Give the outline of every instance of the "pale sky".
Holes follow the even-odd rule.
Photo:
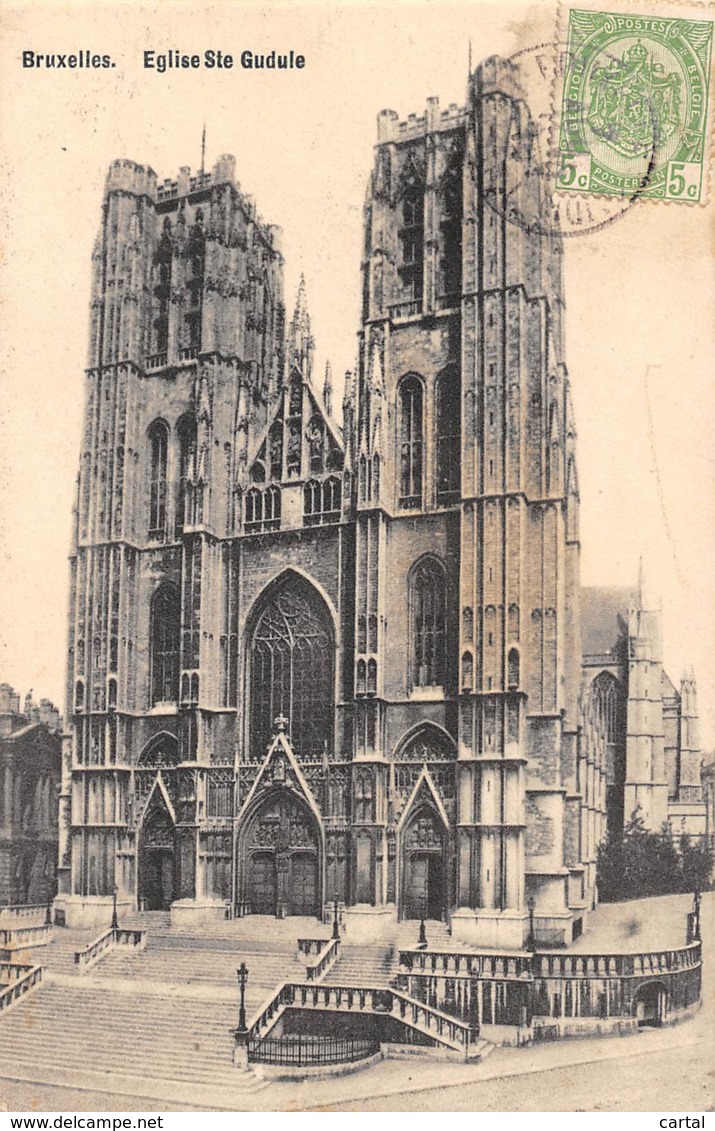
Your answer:
[[[203,122],[207,127],[207,169],[222,152],[236,154],[238,181],[255,197],[263,218],[283,226],[289,315],[300,274],[305,272],[320,374],[329,355],[336,375],[355,365],[362,207],[379,109],[422,114],[427,97],[464,104],[469,39],[475,64],[489,54],[508,54],[555,39],[555,3],[535,3],[319,3],[117,4],[4,4],[0,16],[0,180],[2,393],[0,399],[0,582],[4,608],[0,628],[0,679],[63,705],[71,511],[79,453],[92,243],[97,231],[105,169],[118,156],[151,165],[160,178],[174,177],[182,164],[198,169]],[[686,666],[696,669],[703,746],[715,745],[715,604],[712,575],[715,558],[715,453],[713,207],[644,202],[598,233],[566,241],[566,360],[572,381],[577,421],[583,584],[634,585],[642,554],[650,590],[663,601],[665,666],[676,684]],[[184,70],[161,74],[143,69],[143,51],[203,53],[206,49],[301,52],[308,62],[302,71]],[[110,53],[117,67],[98,70],[23,70],[21,54],[40,51]]]

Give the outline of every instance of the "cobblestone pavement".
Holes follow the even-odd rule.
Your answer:
[[[355,1111],[472,1111],[476,1112],[603,1111],[654,1111],[691,1113],[714,1109],[713,1071],[715,1044],[708,1043],[681,1051],[687,1055],[682,1059],[671,1051],[646,1054],[621,1060],[615,1066],[612,1060],[578,1065],[520,1077],[510,1077],[378,1099],[369,1099],[336,1105],[336,1110]]]

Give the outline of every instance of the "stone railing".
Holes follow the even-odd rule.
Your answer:
[[[476,1046],[476,1030],[473,1026],[403,992],[395,989],[360,986],[336,986],[317,983],[287,983],[280,985],[269,1001],[251,1020],[245,1031],[234,1031],[238,1063],[247,1062],[247,1048],[267,1035],[287,1009],[364,1015],[371,1014],[391,1018],[431,1039],[436,1043],[459,1053],[467,1060],[471,1048]]]
[[[74,959],[78,974],[83,974],[93,966],[117,946],[131,946],[137,949],[143,949],[146,944],[146,937],[147,933],[145,930],[129,928],[115,928],[111,927],[86,947],[75,952]]]
[[[306,965],[306,976],[309,981],[319,981],[335,963],[338,957],[340,948],[340,940],[337,938],[332,938],[324,944],[323,948],[313,962],[309,961]]]
[[[394,304],[389,307],[390,316],[395,319],[404,318],[419,315],[422,311],[422,304],[420,300],[412,300],[401,303]]]
[[[520,980],[532,974],[532,956],[521,952],[484,953],[474,952],[448,952],[406,949],[399,952],[400,973],[471,977],[490,979]]]
[[[669,973],[697,966],[701,963],[701,942],[694,942],[684,947],[638,953],[602,954],[595,955],[583,953],[535,953],[533,961],[533,972],[535,977],[558,978],[637,977],[662,973]]]
[[[148,371],[154,370],[165,367],[168,362],[168,356],[166,352],[163,352],[147,356],[145,360],[145,369]]]
[[[314,955],[318,955],[327,944],[331,940],[323,938],[318,939],[314,938],[298,938],[297,943],[298,953],[307,956]]]
[[[8,1009],[39,984],[42,978],[42,967],[31,965],[0,962],[0,1013]]]
[[[680,948],[640,953],[602,954],[537,952],[533,954],[401,951],[397,986],[412,997],[459,1018],[480,1030],[484,1025],[507,1026],[521,1030],[558,1021],[562,1030],[569,1022],[573,1029],[576,1019],[585,1019],[590,1023],[632,1019],[641,988],[650,982],[661,982],[664,996],[663,1018],[676,1017],[697,1004],[701,994],[701,944],[697,942]]]
[[[9,905],[0,906],[0,925],[4,925],[6,922],[11,924],[20,920],[35,919],[39,923],[45,923],[48,913],[48,904],[44,903],[42,904],[31,904]]]
[[[21,950],[48,944],[52,941],[53,933],[53,928],[51,924],[44,923],[42,924],[31,924],[8,927],[0,927],[0,950]]]

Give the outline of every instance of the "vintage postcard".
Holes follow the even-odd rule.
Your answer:
[[[715,796],[715,467],[712,5],[664,0],[388,0],[34,3],[0,4],[0,187],[2,647],[0,653],[0,1107],[7,1111],[163,1114],[308,1111],[680,1113],[691,1120],[712,1109]]]

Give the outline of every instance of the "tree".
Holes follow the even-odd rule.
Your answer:
[[[647,830],[638,806],[621,832],[611,831],[599,850],[597,869],[599,896],[605,902],[686,891],[703,890],[711,887],[713,870],[713,853],[706,843],[686,837],[681,838],[679,846],[675,845],[669,825],[665,823],[658,833]]]

